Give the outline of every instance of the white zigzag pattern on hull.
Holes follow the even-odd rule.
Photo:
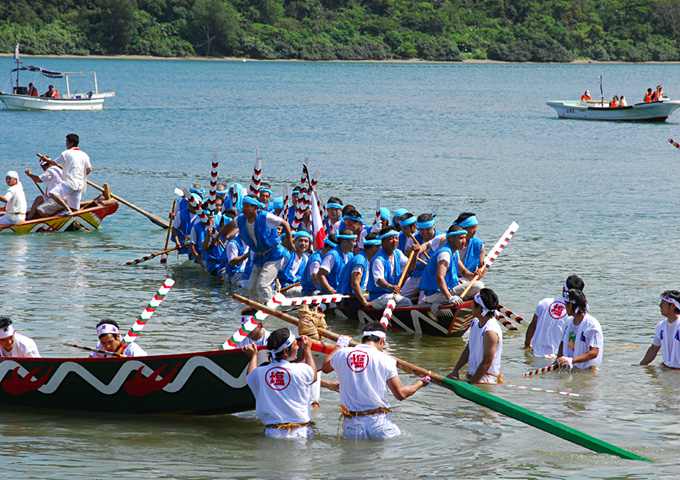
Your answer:
[[[78,363],[74,362],[66,362],[61,365],[47,383],[37,390],[44,394],[52,394],[57,390],[65,378],[71,373],[77,374],[91,386],[106,395],[112,395],[118,392],[131,372],[135,372],[142,366],[142,373],[146,378],[155,371],[138,360],[125,361],[109,384],[103,383]],[[181,390],[197,368],[203,367],[227,385],[233,388],[243,388],[246,384],[247,366],[241,373],[237,379],[210,360],[202,356],[197,356],[190,358],[172,381],[162,389],[169,393],[175,393]],[[18,374],[24,377],[30,372],[15,361],[6,360],[0,363],[0,378],[4,378],[7,372],[19,367]],[[41,376],[40,370],[35,376]],[[164,378],[159,375],[158,380]],[[172,369],[171,364],[167,367]]]

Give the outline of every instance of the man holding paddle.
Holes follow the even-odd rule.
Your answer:
[[[379,239],[382,247],[369,263],[369,274],[367,286],[369,294],[369,299],[373,307],[377,309],[384,309],[393,296],[397,307],[412,306],[410,299],[401,295],[401,289],[399,282],[403,271],[407,268],[409,260],[398,248],[398,233],[394,227],[388,226],[380,231]],[[417,256],[418,247],[413,247]]]
[[[114,320],[104,319],[96,325],[97,333],[99,340],[91,357],[96,358],[109,358],[107,354],[96,352],[102,350],[113,353],[118,353],[125,356],[138,357],[147,356],[147,353],[136,343],[132,343],[122,350],[122,352],[118,352],[121,346],[121,338],[118,324]]]
[[[663,365],[669,368],[680,369],[680,329],[679,331],[680,320],[680,291],[674,290],[664,291],[661,295],[660,310],[665,319],[656,324],[654,338],[640,365],[648,365],[655,359],[659,351],[662,350]]]
[[[327,374],[336,369],[338,374],[343,422],[343,436],[355,439],[384,439],[398,436],[401,432],[398,426],[392,422],[389,409],[388,388],[397,400],[402,401],[430,383],[430,375],[425,376],[412,385],[404,386],[397,372],[396,360],[383,352],[386,336],[386,328],[378,322],[371,322],[363,328],[362,343],[354,347],[349,347],[350,337],[342,336],[338,339],[335,348],[324,360],[322,371]]]
[[[50,194],[53,199],[72,216],[74,210],[79,210],[81,201],[82,195],[86,191],[87,183],[87,175],[91,174],[92,168],[89,156],[84,152],[78,148],[79,142],[79,138],[77,134],[71,133],[66,136],[66,144],[67,150],[61,153],[54,161],[45,157],[43,159],[53,165],[58,165],[62,167],[62,182],[56,185]]]

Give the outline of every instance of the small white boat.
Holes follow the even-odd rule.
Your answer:
[[[624,107],[610,107],[608,102],[596,101],[550,101],[546,104],[555,109],[559,118],[612,121],[664,122],[676,109],[680,108],[680,101],[667,99],[665,96],[661,101],[646,103],[639,103]]]
[[[115,97],[115,92],[98,92],[98,86],[96,72],[56,72],[33,66],[20,66],[18,44],[14,56],[17,66],[10,73],[10,86],[12,82],[12,73],[16,72],[16,81],[11,93],[0,91],[0,98],[9,110],[101,110],[105,99]],[[19,85],[19,71],[39,72],[38,79],[42,76],[54,79],[65,78],[66,93],[56,97],[49,97],[30,95],[28,88]],[[94,89],[89,91],[82,91],[79,87],[72,94],[70,80],[74,76],[92,76]]]

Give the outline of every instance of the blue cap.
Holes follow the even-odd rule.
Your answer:
[[[276,197],[271,201],[273,208],[274,209],[279,210],[283,209],[283,197]]]
[[[396,218],[399,217],[403,216],[404,214],[408,213],[408,210],[404,208],[400,208],[395,211],[393,216],[392,219],[392,226],[396,228]]]
[[[387,207],[384,207],[380,208],[380,216],[381,218],[389,221],[390,219],[390,211]]]

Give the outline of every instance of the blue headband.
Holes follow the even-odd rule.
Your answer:
[[[270,194],[271,195],[273,195],[273,191],[269,189],[265,188],[260,188],[259,192],[266,192]]]
[[[192,193],[192,195],[191,195],[195,201],[199,203],[199,207],[203,200],[200,195],[199,195],[196,193]]]
[[[365,240],[363,241],[364,246],[381,246],[381,242],[380,240],[376,238],[377,239]]]
[[[464,228],[471,227],[479,224],[476,216],[473,215],[458,224],[460,226]]]
[[[397,236],[398,234],[398,232],[394,231],[390,231],[378,237],[381,240],[386,239],[393,236]]]
[[[292,191],[291,195],[294,194],[298,193],[299,195],[299,190],[297,187]]]
[[[352,217],[348,215],[343,215],[342,218],[343,220],[347,220],[358,221],[363,220],[363,215],[361,215],[358,217]]]
[[[390,211],[388,208],[384,207],[383,206],[380,210],[380,216],[381,218],[389,221],[390,219]]]
[[[457,235],[460,235],[467,234],[467,231],[465,230],[458,230],[456,231],[450,232],[445,236],[449,237]]]
[[[259,207],[258,208],[262,206],[262,203],[258,201],[259,200],[247,196],[243,198],[243,203],[246,203],[252,205]]]
[[[189,190],[191,193],[195,193],[201,195],[205,194],[205,190],[204,188],[200,189],[197,189],[193,187],[190,187]]]
[[[399,223],[402,226],[406,226],[411,225],[416,222],[416,218],[415,215],[404,220],[400,220]]]
[[[326,204],[326,208],[336,208],[342,210],[343,208],[343,206],[341,204],[329,202],[329,203]]]
[[[425,229],[433,227],[435,225],[435,221],[433,218],[433,220],[425,222],[417,222],[417,228],[421,229]]]
[[[356,239],[357,237],[358,236],[354,234],[350,235],[337,234],[336,237],[336,239]]]
[[[396,227],[396,219],[399,218],[405,214],[408,213],[408,210],[404,208],[400,208],[395,211],[393,216],[392,219],[392,226]]]
[[[283,209],[283,197],[275,197],[271,202],[272,205],[274,209]]]
[[[299,232],[295,232],[293,236],[294,236],[295,239],[299,238],[304,237],[308,238],[311,242],[312,238],[311,234],[305,231],[297,231]]]
[[[229,189],[224,189],[226,190],[216,190],[217,195],[218,194],[222,194],[223,195],[227,194],[228,190]]]
[[[329,237],[326,237],[324,240],[324,244],[331,247],[337,247],[337,244],[330,240]]]

